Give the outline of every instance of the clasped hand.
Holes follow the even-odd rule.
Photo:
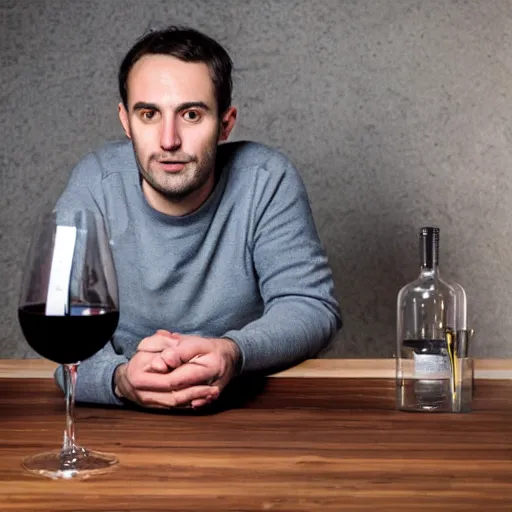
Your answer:
[[[153,335],[142,340],[139,345],[136,352],[129,362],[117,367],[114,378],[116,395],[145,407],[158,408],[187,407],[200,407],[216,399],[227,384],[234,377],[240,354],[238,347],[233,341],[224,338],[214,339],[191,335],[185,335],[159,330]]]

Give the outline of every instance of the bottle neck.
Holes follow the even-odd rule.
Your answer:
[[[436,279],[440,277],[439,269],[440,268],[436,265],[432,267],[422,266],[420,268],[420,276],[421,278],[432,279]]]
[[[419,245],[420,253],[420,267],[422,273],[437,273],[439,261],[439,230],[432,228],[424,228],[420,235],[420,247]]]

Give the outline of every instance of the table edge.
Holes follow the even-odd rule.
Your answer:
[[[340,358],[338,359],[310,359],[289,369],[270,376],[277,378],[390,378],[395,378],[395,359],[354,359]],[[44,359],[0,359],[0,378],[53,378],[53,374],[57,364]],[[512,380],[512,358],[504,358],[500,359],[474,359],[474,375],[476,379]]]

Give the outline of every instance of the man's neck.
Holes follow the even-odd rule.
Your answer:
[[[182,199],[178,200],[173,200],[161,194],[153,188],[142,178],[142,190],[149,205],[156,210],[167,215],[177,217],[184,216],[193,212],[200,208],[209,197],[215,186],[215,173],[212,173],[207,182],[199,189]]]

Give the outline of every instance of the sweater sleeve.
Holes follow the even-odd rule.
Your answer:
[[[97,403],[115,405],[123,405],[122,401],[115,396],[113,389],[113,377],[116,367],[129,361],[125,356],[115,353],[111,342],[109,341],[105,347],[91,357],[81,363],[78,367],[78,375],[76,383],[75,398],[77,402]],[[64,390],[64,374],[63,367],[59,366],[55,373],[55,379],[58,385]]]
[[[78,365],[78,375],[76,385],[76,402],[103,403],[120,405],[123,403],[114,395],[112,383],[113,374],[117,366],[129,361],[124,355],[116,353],[110,340],[104,348]],[[101,167],[96,156],[91,154],[85,157],[73,170],[67,186],[57,203],[55,209],[62,213],[71,212],[81,208],[86,208],[104,215],[102,210],[103,200],[101,194],[101,183],[102,175]],[[63,368],[59,366],[55,373],[55,378],[58,385],[64,390]]]
[[[255,208],[255,224],[253,240],[253,263],[258,276],[259,289],[264,303],[264,311],[261,317],[238,330],[230,330],[223,336],[232,339],[240,348],[242,354],[241,373],[255,371],[269,373],[297,364],[305,359],[313,357],[328,344],[342,324],[339,306],[335,297],[333,280],[327,257],[317,232],[306,191],[298,173],[290,162],[284,156],[280,155],[267,164],[270,178],[265,183]]]

